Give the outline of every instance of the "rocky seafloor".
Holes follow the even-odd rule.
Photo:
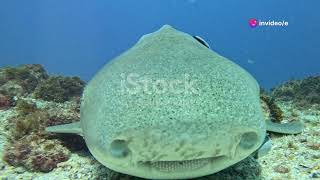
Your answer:
[[[118,180],[142,179],[115,172],[105,167],[95,160],[86,147],[82,138],[74,135],[61,135],[44,133],[45,126],[74,122],[79,120],[80,116],[79,112],[80,98],[85,83],[77,77],[69,77],[48,75],[43,66],[34,64],[15,67],[8,67],[0,68],[0,179],[95,179]],[[265,111],[266,117],[271,118],[281,123],[299,120],[305,124],[305,129],[301,134],[293,135],[288,135],[269,133],[273,145],[271,151],[264,156],[257,159],[252,156],[218,173],[208,176],[197,178],[202,180],[209,179],[274,179],[320,179],[320,76],[314,76],[299,80],[291,80],[276,87],[269,92],[261,91],[261,101]]]

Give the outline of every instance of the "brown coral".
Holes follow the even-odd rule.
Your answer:
[[[18,99],[16,103],[16,110],[17,110],[19,115],[21,116],[29,114],[35,112],[37,108],[35,103],[26,101],[27,100],[19,99]]]
[[[292,101],[296,107],[303,108],[308,108],[314,105],[318,106],[319,108],[320,104],[320,76],[311,76],[301,80],[291,80],[280,85],[279,86],[272,89],[272,97],[276,99],[276,100],[287,101]]]
[[[66,161],[68,158],[68,157],[65,153],[61,152],[57,152],[59,153],[51,154],[47,154],[39,153],[35,155],[31,158],[31,169],[33,170],[45,172],[48,172],[52,170],[58,166],[56,165],[60,162]]]
[[[79,114],[71,109],[62,111],[58,108],[43,109],[39,109],[31,103],[24,100],[21,100],[20,104],[23,104],[22,109],[32,109],[25,112],[20,110],[20,113],[16,116],[9,119],[9,128],[11,135],[10,143],[6,146],[3,159],[10,164],[14,166],[22,166],[31,171],[37,171],[46,172],[50,171],[56,167],[58,163],[68,160],[70,154],[70,150],[82,150],[85,146],[85,142],[80,136],[72,135],[64,136],[53,134],[48,134],[43,131],[48,124],[61,124],[73,122],[79,118]],[[18,106],[16,110],[19,110]]]
[[[41,138],[37,137],[37,135],[30,135],[13,142],[12,146],[8,146],[5,150],[5,155],[4,153],[3,159],[11,165],[16,166],[22,166],[32,171],[37,171],[46,172],[50,171],[56,167],[58,163],[68,160],[70,153],[68,149],[63,146],[60,141],[56,140],[45,140]]]
[[[31,150],[30,146],[22,141],[23,142],[19,141],[12,146],[11,147],[7,147],[6,152],[3,157],[3,159],[11,165],[15,166],[19,166],[22,165],[22,161],[26,160],[28,157],[31,151]]]
[[[14,102],[13,98],[0,93],[0,110],[3,109],[7,109],[11,107],[12,105],[13,107]]]
[[[79,120],[79,111],[80,97],[85,83],[76,77],[69,77],[55,76],[49,78],[42,66],[38,65],[25,65],[14,68],[9,67],[0,69],[0,108],[15,105],[17,115],[10,118],[9,123],[6,128],[10,134],[8,143],[5,148],[3,159],[9,164],[16,166],[22,166],[29,170],[47,172],[55,168],[59,162],[68,160],[70,154],[70,150],[82,150],[85,146],[84,140],[79,136],[72,135],[68,136],[63,136],[44,132],[45,127],[49,125],[55,125],[69,123]],[[64,105],[57,105],[53,103],[49,103],[40,109],[37,106],[32,100],[20,96],[30,95],[32,93],[38,98],[50,101],[63,102],[67,100],[76,100]],[[17,96],[18,100],[14,104],[10,104],[9,97]],[[67,108],[62,110],[65,106]]]
[[[51,113],[49,109],[38,109],[34,104],[20,98],[16,110],[20,113],[16,116],[10,118],[8,128],[11,134],[11,138],[5,149],[3,160],[14,166],[22,166],[32,171],[39,171],[46,172],[50,171],[56,167],[58,163],[68,160],[70,152],[69,152],[68,148],[72,149],[81,150],[78,148],[83,148],[84,142],[81,142],[81,137],[75,136],[64,139],[57,135],[51,135],[44,132],[45,127],[50,123],[54,124],[59,123],[67,123],[72,122],[72,118],[77,118],[78,116],[76,112],[74,114],[70,112],[71,117],[68,114],[64,115],[59,109],[55,109]]]
[[[267,106],[268,110],[270,113],[270,118],[274,121],[275,121],[279,122],[283,120],[283,112],[277,105],[274,99],[269,96],[264,90],[261,90],[260,97],[260,98]]]
[[[36,88],[34,92],[34,96],[35,98],[39,98],[48,101],[53,101],[62,103],[63,102],[68,101],[81,96],[85,83],[78,77],[70,77],[56,76],[52,76],[43,82]]]
[[[25,116],[26,117],[17,117],[15,121],[15,127],[12,134],[17,139],[22,137],[33,132],[35,132],[39,134],[43,133],[43,131],[45,127],[45,123],[48,118],[49,118],[49,114],[47,112],[39,110],[38,110],[34,112]]]
[[[47,78],[48,78],[48,76],[44,69],[41,65],[37,64],[29,64],[31,65],[26,65],[15,67],[7,67],[0,69],[0,92],[7,94],[11,96],[22,96],[30,93],[37,87],[38,83]]]

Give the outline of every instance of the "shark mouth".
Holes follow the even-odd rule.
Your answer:
[[[216,157],[204,158],[191,160],[177,161],[166,161],[146,162],[142,162],[143,165],[150,168],[155,169],[162,172],[172,172],[193,170],[201,168],[205,166],[210,163],[212,163],[219,160],[220,159],[224,158],[226,156],[218,156]]]

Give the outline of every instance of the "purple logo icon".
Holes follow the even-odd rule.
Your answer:
[[[253,18],[250,18],[248,22],[250,27],[253,28],[257,27],[258,26],[258,22],[257,19]]]

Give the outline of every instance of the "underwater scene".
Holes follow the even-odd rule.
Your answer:
[[[201,0],[138,0],[98,1],[68,0],[45,1],[41,0],[25,1],[3,0],[0,4],[0,180],[60,180],[65,179],[98,180],[187,179],[206,180],[295,180],[320,179],[320,60],[318,56],[320,51],[320,16],[318,12],[320,1],[316,0],[301,1],[295,0],[265,0],[257,2],[229,0],[225,1]]]

